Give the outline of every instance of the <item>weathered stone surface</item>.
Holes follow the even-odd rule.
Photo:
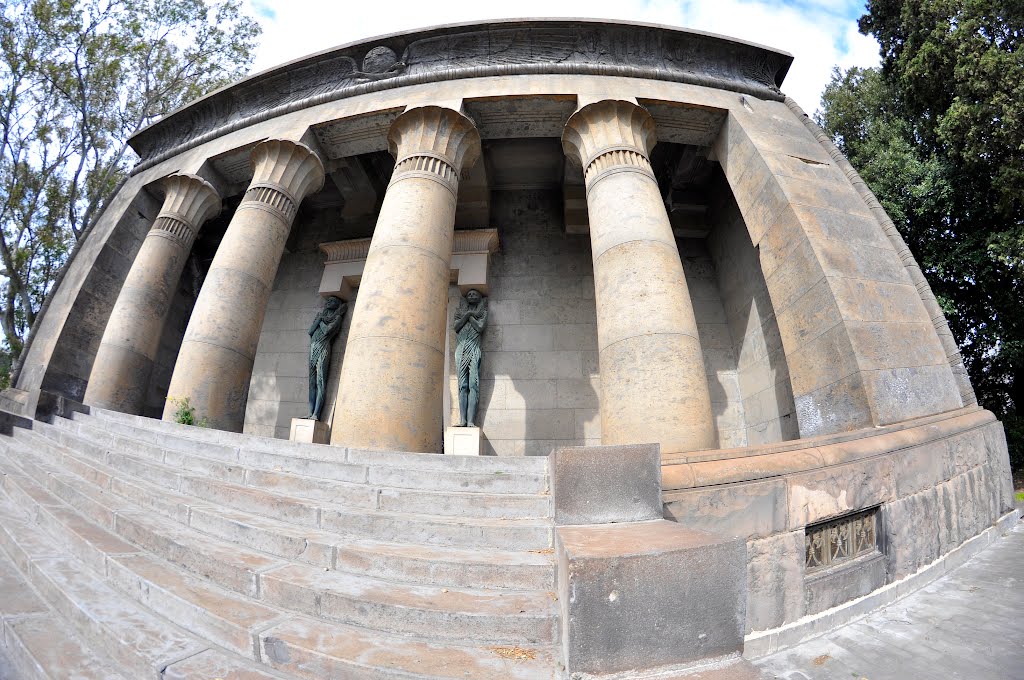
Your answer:
[[[742,649],[745,602],[745,548],[743,540],[720,538],[663,520],[638,523],[561,527],[556,531],[559,561],[559,600],[562,617],[562,646],[567,673],[610,673],[675,664],[726,655]]]
[[[865,595],[884,585],[886,581],[886,559],[880,555],[875,555],[865,558],[861,558],[822,574],[817,574],[807,577],[805,587],[805,610],[807,614],[814,614]]]
[[[892,458],[862,460],[856,463],[790,476],[788,480],[788,511],[790,527],[794,529],[837,516],[888,502],[895,497],[895,484]]]
[[[323,163],[312,149],[300,143],[277,139],[261,142],[252,151],[254,174],[252,183],[235,213],[214,258],[188,324],[168,391],[172,399],[189,399],[197,419],[207,418],[211,426],[240,432],[244,423],[245,405],[259,335],[271,289],[298,206],[308,193],[317,191],[325,181]],[[169,400],[162,416],[171,421],[177,406]]]
[[[656,440],[666,452],[711,448],[716,442],[698,332],[678,249],[648,156],[655,142],[654,120],[646,110],[630,102],[609,99],[582,106],[568,121],[562,137],[564,151],[585,171],[596,294],[598,342],[601,358],[601,403],[602,443],[628,444]]]
[[[5,623],[7,643],[6,650],[13,658],[13,662],[18,673],[17,678],[73,678],[83,680],[122,680],[125,676],[113,669],[108,663],[109,659],[104,659],[74,634],[58,616],[51,613],[45,616],[11,620]]]
[[[805,613],[805,606],[800,594],[804,587],[804,531],[795,531],[747,541],[747,599],[746,632],[765,630],[799,619]]]
[[[737,484],[668,493],[664,496],[666,516],[685,526],[701,530],[748,538],[770,535],[788,530],[787,482],[780,480],[770,480],[762,482]]]
[[[884,504],[881,509],[882,543],[886,561],[887,581],[897,580],[914,572],[919,568],[935,559],[939,555],[938,494],[934,488],[923,492]]]
[[[599,446],[556,449],[550,457],[555,523],[561,525],[601,524],[661,519],[663,515],[661,495],[661,466],[660,451],[657,443],[631,446]]]

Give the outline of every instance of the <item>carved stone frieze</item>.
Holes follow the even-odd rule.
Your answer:
[[[704,33],[643,24],[579,20],[512,20],[483,24],[446,26],[382,38],[372,43],[351,44],[259,74],[184,107],[135,135],[129,142],[141,158],[136,171],[222,135],[283,114],[346,97],[409,85],[476,77],[528,74],[550,74],[623,76],[697,84],[749,94],[761,98],[783,100],[778,88],[793,59],[788,53]]]

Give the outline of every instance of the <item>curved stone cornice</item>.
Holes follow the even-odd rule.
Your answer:
[[[260,143],[251,152],[254,173],[250,186],[250,191],[257,187],[273,187],[285,193],[297,206],[308,193],[318,191],[323,185],[325,177],[324,164],[314,151],[302,143],[286,140],[271,139]]]
[[[474,164],[479,157],[481,147],[480,136],[472,120],[454,109],[436,106],[421,106],[409,109],[396,118],[390,128],[388,135],[389,150],[396,160],[396,172],[403,161],[415,156],[432,156],[441,158],[458,173]]]
[[[162,183],[166,192],[165,198],[159,216],[173,215],[185,222],[196,232],[208,220],[221,211],[221,200],[215,188],[208,182],[199,176],[182,173],[178,173],[165,178]]]
[[[513,20],[446,26],[381,37],[347,45],[268,70],[186,105],[136,134],[129,142],[142,159],[133,172],[138,172],[172,156],[233,131],[301,109],[362,94],[412,85],[478,77],[547,74],[617,76],[686,83],[744,93],[763,99],[784,100],[779,89],[793,59],[788,53],[721,36],[665,26],[585,19]]]
[[[649,160],[651,150],[656,143],[655,123],[652,116],[642,107],[630,102],[621,100],[601,100],[587,105],[575,112],[567,121],[562,137],[563,149],[567,156],[587,170],[595,159],[610,152],[620,150],[634,151],[643,155],[645,159]]]

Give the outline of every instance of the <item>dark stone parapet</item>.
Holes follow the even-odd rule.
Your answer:
[[[452,25],[370,39],[306,57],[250,77],[189,104],[136,134],[129,142],[141,158],[135,172],[225,134],[290,112],[357,95],[416,84],[478,77],[545,74],[619,76],[687,83],[743,93],[765,99],[784,100],[779,88],[793,59],[788,53],[711,34],[656,25],[575,19],[549,20],[535,19]]]

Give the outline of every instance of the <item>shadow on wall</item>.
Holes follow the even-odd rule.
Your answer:
[[[547,455],[557,447],[600,443],[600,432],[596,318],[589,234],[564,234],[560,191],[541,189],[492,191],[492,223],[500,226],[501,251],[492,257],[489,275],[489,319],[482,345],[480,403],[477,421],[482,429],[484,455],[512,456]],[[446,424],[458,421],[458,384],[451,369],[445,407]],[[449,329],[458,303],[458,288],[451,286],[449,302]],[[449,367],[454,367],[455,333],[449,332]]]
[[[736,426],[743,431],[736,433],[737,445],[750,446],[799,438],[788,368],[776,319],[760,264],[760,260],[730,189],[720,176],[713,189],[709,215],[710,232],[706,240],[706,248],[715,273],[715,280],[732,348],[732,353],[709,357],[707,344],[704,349],[710,377],[713,362],[723,361],[725,366],[714,364],[721,386],[728,393],[737,415]]]

